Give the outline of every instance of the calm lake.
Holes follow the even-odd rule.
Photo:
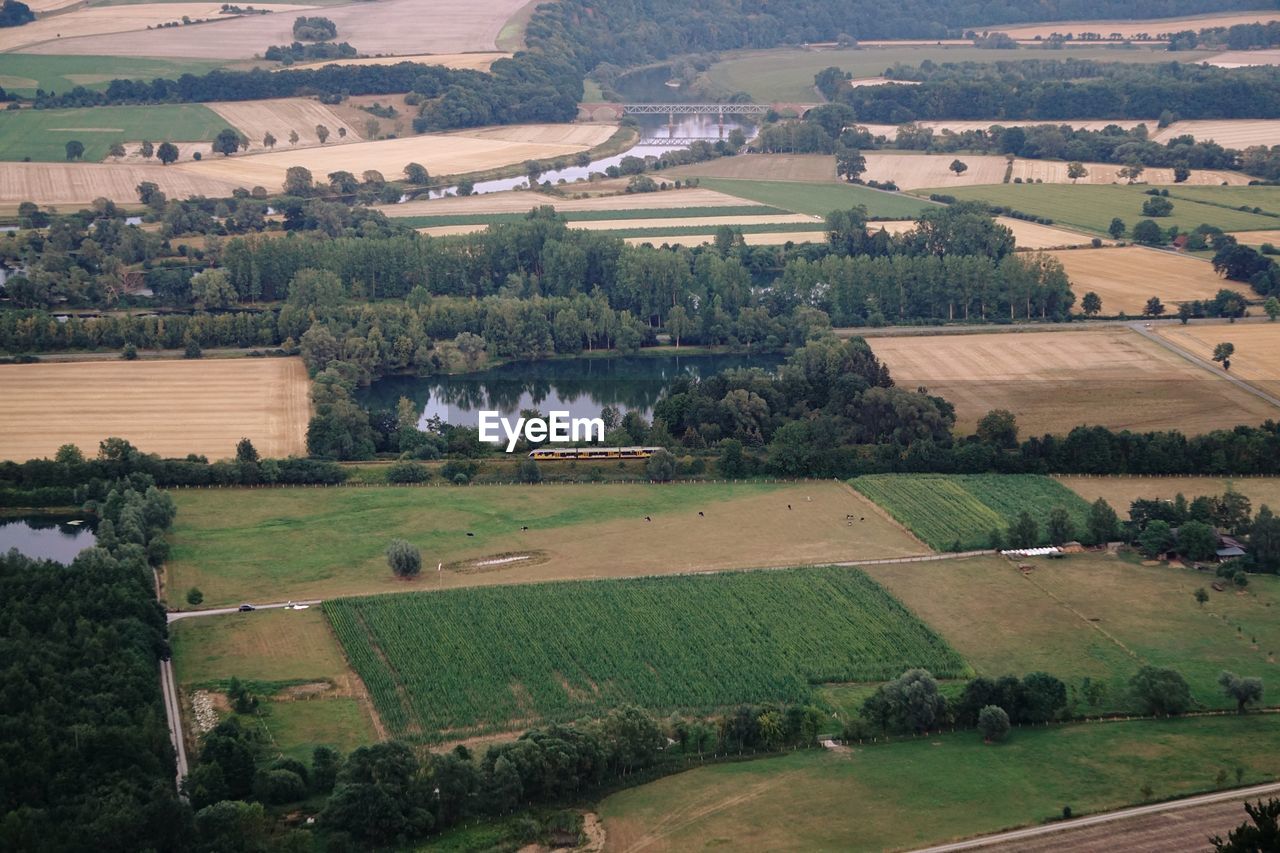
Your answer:
[[[64,516],[33,515],[29,516],[0,517],[0,554],[13,549],[30,558],[51,560],[68,565],[81,551],[94,545],[96,541],[92,520]]]
[[[702,378],[729,369],[756,367],[773,371],[785,360],[782,354],[763,355],[633,356],[564,359],[513,363],[482,372],[450,376],[417,377],[397,376],[380,379],[359,393],[360,402],[372,409],[384,408],[394,410],[400,397],[412,399],[421,411],[420,426],[433,416],[455,425],[477,426],[479,410],[496,410],[509,417],[524,409],[567,411],[574,417],[596,417],[604,406],[614,406],[623,413],[635,410],[647,415],[671,382],[684,374]]]

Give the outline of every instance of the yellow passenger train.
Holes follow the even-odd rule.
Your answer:
[[[528,457],[535,460],[544,461],[587,459],[639,459],[648,458],[660,448],[639,446],[621,447],[587,447],[555,448],[539,448],[529,452]]]

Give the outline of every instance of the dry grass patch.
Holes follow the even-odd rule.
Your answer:
[[[299,134],[299,146],[321,145],[315,129],[320,124],[330,129],[329,144],[357,141],[362,134],[355,125],[347,122],[330,107],[308,98],[282,98],[252,101],[216,102],[206,105],[249,138],[251,151],[265,151],[262,140],[268,131],[277,138],[277,150],[294,148],[289,141],[290,130]],[[345,140],[339,137],[340,128],[347,132]]]
[[[407,163],[418,162],[434,175],[453,175],[492,169],[526,161],[570,155],[602,143],[614,133],[612,125],[591,126],[592,134],[577,136],[587,141],[561,143],[529,142],[486,138],[472,134],[435,134],[388,140],[285,150],[183,164],[176,167],[198,176],[230,181],[243,186],[261,185],[270,189],[281,187],[288,167],[305,166],[319,179],[334,171],[344,170],[359,174],[368,169],[379,170],[389,179],[400,178]],[[523,128],[530,135],[543,135],[540,125]]]
[[[1231,232],[1231,236],[1236,238],[1239,243],[1254,246],[1260,246],[1265,243],[1280,244],[1280,229],[1272,230],[1250,231],[1244,232]]]
[[[1141,316],[1148,298],[1159,297],[1171,311],[1178,303],[1212,298],[1226,284],[1207,261],[1167,251],[1134,246],[1114,248],[1074,250],[1051,253],[1063,264],[1078,300],[1089,291],[1095,292],[1102,298],[1102,311],[1109,316],[1123,312],[1133,316]]]
[[[975,29],[1002,32],[1015,39],[1046,38],[1055,33],[1067,34],[1096,33],[1106,37],[1116,33],[1127,38],[1145,33],[1153,37],[1185,30],[1195,30],[1214,27],[1229,27],[1239,24],[1262,23],[1280,18],[1280,14],[1273,12],[1238,12],[1184,17],[1132,20],[1074,21],[1026,24],[1007,27],[997,26],[980,27]]]
[[[868,338],[873,350],[889,367],[898,386],[913,388],[922,385],[956,405],[959,432],[969,432],[990,409],[1003,408],[1015,413],[1022,435],[1066,432],[1081,424],[1139,431],[1175,429],[1194,434],[1244,423],[1258,423],[1280,416],[1280,409],[1186,361],[1175,353],[1127,328],[1109,328],[1104,330],[947,335]]]
[[[833,182],[837,180],[834,156],[815,154],[747,154],[664,170],[662,175],[672,178],[688,176],[731,178],[768,181]]]
[[[123,437],[144,451],[175,457],[196,453],[215,459],[232,457],[237,440],[248,436],[263,456],[278,457],[305,453],[305,431],[309,416],[308,379],[299,358],[196,361],[111,361],[0,366],[0,458],[18,460],[53,455],[60,445],[72,442],[91,455],[106,437]]]
[[[163,167],[159,165],[123,164],[21,163],[0,163],[0,204],[17,204],[23,201],[32,201],[44,205],[82,204],[103,196],[118,202],[136,202],[138,184],[144,181],[154,182],[171,198],[185,198],[192,195],[226,197],[237,187],[251,187],[250,183],[210,172],[197,173],[187,172],[177,167]],[[208,150],[208,143],[189,143],[192,148]]]
[[[1157,142],[1163,143],[1178,136],[1189,134],[1200,140],[1212,140],[1225,147],[1241,149],[1256,145],[1273,146],[1280,137],[1280,119],[1236,119],[1232,120],[1190,120],[1180,121],[1154,133],[1152,139]],[[1159,170],[1149,170],[1143,177],[1150,182],[1154,182],[1149,176],[1150,172]]]
[[[1064,161],[1036,160],[1019,159],[1015,161],[1011,179],[1021,178],[1024,182],[1102,184],[1127,183],[1117,173],[1123,166],[1118,164],[1098,163],[1084,163],[1089,173],[1078,181],[1072,181],[1067,174],[1069,164]],[[1185,185],[1219,186],[1224,183],[1231,185],[1247,185],[1250,177],[1241,173],[1219,170],[1193,170]],[[1148,168],[1142,174],[1141,179],[1147,184],[1175,184],[1173,168]]]
[[[257,681],[329,680],[336,683],[350,675],[350,670],[320,608],[314,607],[303,611],[275,610],[210,617],[192,617],[176,620],[170,631],[177,679],[183,686],[235,678]],[[185,593],[184,589],[169,592],[172,606]]]
[[[579,199],[565,198],[534,192],[512,192],[490,193],[467,197],[453,197],[430,200],[418,200],[378,208],[390,218],[444,215],[479,215],[509,213],[525,213],[534,208],[549,205],[564,213],[667,208],[738,207],[745,203],[742,199],[711,190],[697,188],[656,193],[626,194]]]
[[[1263,503],[1280,510],[1280,477],[1207,477],[1073,476],[1056,476],[1057,480],[1090,502],[1103,497],[1124,519],[1132,502],[1139,499],[1158,500],[1173,500],[1180,493],[1189,501],[1199,496],[1217,496],[1229,491],[1239,492],[1251,499],[1255,512]]]
[[[1002,156],[990,155],[937,155],[873,152],[865,152],[867,169],[863,176],[864,180],[893,181],[902,189],[993,184],[1003,183],[1008,161]],[[957,158],[969,167],[958,178],[948,167]]]
[[[523,0],[382,0],[376,3],[355,3],[325,8],[323,14],[337,25],[340,40],[349,42],[359,50],[371,54],[453,53],[473,50],[492,51],[502,24],[525,4]],[[307,6],[283,6],[284,13],[244,17],[216,24],[127,33],[123,29],[142,30],[145,26],[102,28],[101,24],[76,34],[83,38],[69,38],[66,29],[60,41],[32,46],[30,52],[108,56],[181,57],[193,59],[250,59],[262,53],[268,45],[292,43],[292,21]],[[147,6],[117,6],[83,11],[106,17],[129,14],[121,10],[143,9]],[[180,19],[182,14],[205,18],[197,4],[169,4],[184,9],[161,20]],[[40,39],[23,39],[23,45]],[[16,29],[26,30],[39,22]],[[89,35],[95,32],[113,35]]]
[[[0,51],[27,50],[38,53],[81,53],[73,49],[64,51],[64,47],[74,46],[82,37],[142,31],[147,36],[161,32],[180,32],[193,40],[217,42],[223,27],[237,23],[236,17],[221,14],[221,3],[153,3],[83,8],[54,16],[42,18],[22,26],[0,30]],[[294,13],[313,7],[298,5],[253,4],[256,9],[271,10],[275,15],[253,16],[252,20],[277,19],[281,21],[288,20],[287,28],[291,28]],[[194,19],[213,19],[216,23],[187,26],[162,31],[146,29],[181,20],[184,15]],[[146,36],[134,34],[120,39],[142,39]],[[264,42],[257,50],[262,51],[270,42]]]
[[[1259,386],[1273,395],[1280,391],[1280,325],[1269,323],[1199,324],[1184,326],[1163,326],[1158,331],[1161,337],[1202,359],[1211,360],[1214,348],[1218,343],[1229,342],[1235,345],[1235,352],[1231,358],[1231,374]]]

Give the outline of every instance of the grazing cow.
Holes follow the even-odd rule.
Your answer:
[[[703,511],[699,511],[698,514],[699,517],[705,517],[705,515]]]
[[[645,516],[646,523],[647,522],[651,522],[651,520],[652,520],[650,516]]]

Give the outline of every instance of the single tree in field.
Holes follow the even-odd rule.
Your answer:
[[[1198,603],[1202,609],[1204,605],[1209,599],[1209,595],[1204,587],[1198,587],[1194,593],[1194,597],[1197,603]]]
[[[1108,228],[1109,235],[1114,239],[1119,239],[1124,236],[1126,229],[1126,225],[1122,219],[1114,216]]]
[[[109,148],[109,155],[115,159],[118,160],[126,154],[124,145],[120,142],[113,142]]]
[[[1178,308],[1177,315],[1182,325],[1187,325],[1189,321],[1194,315],[1194,311],[1190,303],[1184,302],[1180,302]]]
[[[344,126],[340,126],[338,129],[338,135],[340,139],[346,137],[347,133],[347,128]]]
[[[1191,175],[1191,169],[1185,164],[1178,164],[1173,167],[1173,174],[1175,183],[1181,183],[1187,181]]]
[[[153,144],[148,140],[143,140],[138,151],[144,158],[149,160],[153,155],[155,150]]]
[[[238,133],[234,129],[228,128],[224,128],[217,135],[212,145],[212,149],[214,153],[221,153],[224,157],[237,152],[239,148],[240,138]]]
[[[841,147],[836,154],[837,174],[849,182],[857,182],[866,169],[866,162],[865,157],[858,148],[846,147]]]
[[[1280,300],[1274,296],[1270,296],[1266,301],[1263,306],[1264,311],[1268,317],[1269,321],[1274,322],[1280,314]]]
[[[1230,832],[1226,841],[1216,835],[1210,839],[1215,853],[1256,853],[1260,851],[1277,849],[1277,841],[1280,837],[1280,799],[1270,799],[1265,804],[1259,799],[1256,804],[1244,802],[1244,808],[1252,823],[1246,821]]]
[[[309,195],[313,189],[313,176],[308,168],[300,166],[295,166],[287,168],[285,181],[283,187],[285,194],[290,195],[302,196]]]
[[[1101,312],[1103,305],[1102,300],[1096,292],[1090,291],[1083,296],[1081,305],[1086,316],[1095,316]]]
[[[66,160],[71,161],[82,158],[84,153],[84,146],[79,140],[70,140],[64,144]]]
[[[388,564],[395,575],[402,578],[410,578],[415,577],[420,573],[422,561],[419,549],[411,543],[401,539],[395,539],[390,542],[386,549],[386,556]]]
[[[1075,526],[1068,510],[1063,506],[1055,506],[1051,511],[1048,518],[1046,528],[1051,545],[1061,545],[1073,539],[1075,535]]]
[[[1263,683],[1261,678],[1253,677],[1241,677],[1229,671],[1223,670],[1220,675],[1218,681],[1227,696],[1237,702],[1237,709],[1239,713],[1245,713],[1247,705],[1261,701],[1263,693]]]
[[[167,141],[160,144],[156,151],[156,156],[164,166],[177,161],[180,155],[179,149],[172,143]]]
[[[1123,167],[1117,171],[1117,176],[1127,180],[1129,184],[1133,183],[1144,173],[1145,168],[1141,163],[1134,161]]]
[[[1096,544],[1105,544],[1116,539],[1118,532],[1119,524],[1117,514],[1104,498],[1098,498],[1091,506],[1087,524],[1089,537]]]
[[[1189,686],[1183,677],[1175,670],[1145,665],[1132,678],[1129,683],[1130,689],[1144,713],[1156,715],[1181,715],[1191,706],[1191,696]]]
[[[1214,349],[1212,358],[1214,362],[1221,363],[1224,370],[1229,371],[1231,360],[1235,350],[1233,344],[1229,342],[1223,342],[1216,345]]]
[[[1067,175],[1074,183],[1081,178],[1087,177],[1089,173],[1083,163],[1077,161],[1068,164]]]
[[[263,146],[269,149],[274,149],[274,148],[278,141],[274,135],[269,131],[264,134],[263,141]]]
[[[1017,549],[1036,547],[1039,540],[1039,529],[1035,519],[1024,509],[1016,518],[1009,528],[1007,537],[1010,547]]]
[[[296,130],[291,129],[289,135],[289,141],[292,146],[296,146],[300,140],[300,136]]]
[[[316,135],[322,145],[325,143],[330,133],[329,129],[324,124],[318,124],[315,128]]]
[[[1154,296],[1147,300],[1144,309],[1145,316],[1156,317],[1161,316],[1165,311],[1165,307],[1159,298]]]
[[[1017,446],[1018,428],[1015,415],[1007,409],[992,409],[977,423],[976,434],[980,440],[1003,449],[1011,449]]]
[[[962,161],[958,159],[954,159],[949,166],[949,170],[953,172],[958,178],[963,172],[967,171],[968,166]]]
[[[995,705],[987,705],[980,709],[977,720],[977,728],[982,735],[985,743],[993,743],[1003,741],[1007,736],[1011,728],[1009,717],[1004,709]]]
[[[186,600],[189,605],[194,606],[200,605],[203,601],[203,596],[202,591],[195,587],[191,587],[186,594]]]

